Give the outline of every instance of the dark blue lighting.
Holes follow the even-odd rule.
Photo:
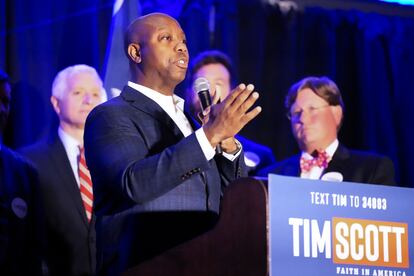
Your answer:
[[[414,0],[379,0],[385,2],[396,3],[404,5],[414,5]]]

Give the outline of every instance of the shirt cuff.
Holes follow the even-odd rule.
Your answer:
[[[223,151],[223,154],[222,152],[223,157],[227,158],[228,160],[233,161],[241,154],[242,145],[236,138],[235,140],[236,145],[237,143],[238,150],[235,154],[227,153]]]
[[[211,145],[207,138],[203,129],[204,128],[201,128],[197,130],[196,129],[195,134],[197,139],[204,154],[204,155],[208,162],[209,161],[214,158],[215,154],[216,154],[215,150]]]

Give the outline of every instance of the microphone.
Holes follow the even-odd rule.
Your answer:
[[[200,77],[195,80],[194,85],[194,90],[197,94],[199,99],[202,111],[206,110],[210,105],[211,107],[212,102],[209,90],[210,87],[207,79],[202,77]]]
[[[212,102],[209,90],[211,88],[207,79],[202,77],[200,77],[195,80],[193,87],[193,90],[197,93],[202,111],[203,111],[213,104],[212,103]],[[222,149],[220,144],[219,143],[216,147],[216,153],[218,154],[222,154]]]

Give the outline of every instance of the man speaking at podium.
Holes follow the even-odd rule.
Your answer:
[[[291,176],[298,176],[309,179],[320,179],[330,181],[339,181],[369,183],[374,184],[395,185],[393,161],[386,157],[371,153],[352,150],[348,149],[338,141],[337,137],[343,118],[344,105],[341,94],[336,84],[327,77],[307,77],[294,84],[290,89],[286,97],[285,105],[287,109],[287,115],[291,123],[292,131],[302,153],[262,170],[259,174],[266,177],[270,173]]]
[[[96,216],[98,274],[113,275],[159,253],[158,247],[167,247],[168,237],[196,227],[196,220],[171,220],[171,214],[182,214],[194,212],[202,214],[218,214],[222,188],[235,179],[246,174],[243,165],[243,154],[239,144],[233,138],[246,124],[260,113],[261,107],[251,108],[259,96],[252,85],[240,84],[231,95],[222,102],[212,106],[202,127],[198,128],[183,110],[183,100],[174,94],[174,89],[185,77],[189,59],[185,35],[178,22],[165,14],[155,13],[138,18],[128,27],[125,37],[125,47],[132,77],[119,96],[95,108],[88,117],[84,136],[87,163],[94,183],[94,209]],[[228,141],[222,144],[223,155],[215,155],[215,148],[223,140]]]

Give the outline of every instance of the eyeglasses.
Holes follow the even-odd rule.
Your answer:
[[[300,118],[303,112],[307,113],[308,115],[312,116],[316,115],[318,111],[322,109],[331,106],[329,105],[323,105],[325,106],[315,107],[311,106],[307,108],[290,111],[286,114],[287,117],[290,121],[295,122],[299,121]]]

